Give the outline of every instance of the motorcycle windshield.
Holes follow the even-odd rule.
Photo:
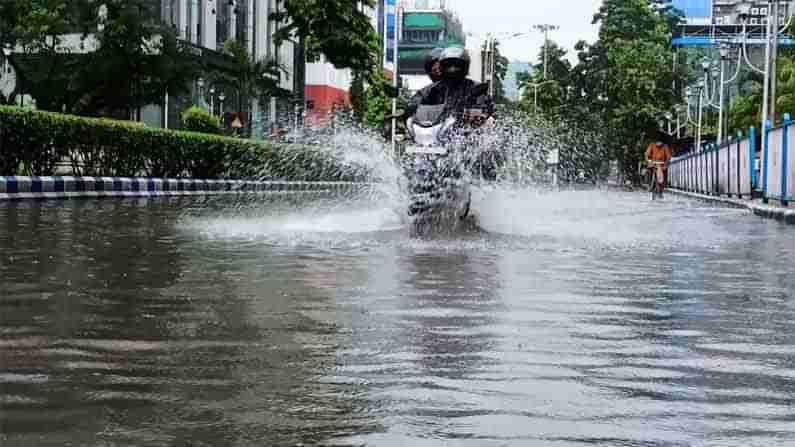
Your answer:
[[[426,127],[434,126],[442,121],[445,105],[441,104],[442,105],[420,105],[417,110],[414,117],[415,122],[420,125]]]

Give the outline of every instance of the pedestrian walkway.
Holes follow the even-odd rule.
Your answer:
[[[724,197],[703,194],[674,189],[668,189],[667,192],[683,196],[701,200],[750,210],[756,215],[761,217],[778,220],[790,224],[795,224],[795,209],[772,205],[763,203],[762,199],[754,199],[750,200]]]

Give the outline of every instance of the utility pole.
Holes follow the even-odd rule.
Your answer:
[[[495,46],[494,44],[495,40],[493,36],[489,36],[489,48],[488,52],[489,56],[489,95],[493,97],[495,88],[494,89],[495,81]]]
[[[397,5],[396,9],[395,38],[393,53],[393,64],[394,68],[393,77],[393,86],[397,92],[399,85],[399,43],[402,31],[402,3]],[[391,140],[392,152],[394,156],[397,156],[397,134],[396,130],[397,124],[397,97],[394,97],[392,103],[392,117]]]
[[[771,123],[775,123],[776,115],[776,100],[777,78],[778,34],[779,36],[779,0],[772,0],[773,8],[768,7],[769,13],[772,13],[772,17],[767,20],[772,23],[771,27],[772,31],[771,65],[770,80],[770,92],[771,96],[769,113]]]
[[[766,26],[766,33],[765,66],[764,73],[763,96],[762,127],[762,133],[766,132],[766,128],[765,124],[769,117],[769,113],[770,109],[769,105],[770,91],[770,77],[772,65],[771,63],[772,47],[772,35],[778,31],[773,29],[773,25],[769,14]],[[768,1],[768,13],[770,10],[772,1]]]
[[[533,28],[543,33],[544,35],[544,79],[547,80],[548,70],[548,45],[549,41],[548,36],[549,31],[558,30],[560,26],[548,24],[541,24],[539,25],[534,25]]]
[[[720,90],[719,95],[719,107],[718,130],[718,134],[717,141],[719,145],[723,142],[724,134],[724,102],[725,100],[724,95],[726,88],[725,74],[729,49],[725,46],[720,47],[720,57],[721,61],[719,86]]]

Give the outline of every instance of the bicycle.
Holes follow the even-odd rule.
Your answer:
[[[663,199],[664,181],[664,175],[663,168],[665,163],[661,161],[654,161],[650,160],[648,161],[650,168],[650,180],[649,189],[652,195],[652,200],[656,200],[658,198]]]

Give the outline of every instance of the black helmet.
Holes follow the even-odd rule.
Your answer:
[[[438,62],[443,51],[443,48],[435,48],[426,55],[424,68],[427,75],[431,75],[434,63]]]
[[[467,50],[459,47],[452,47],[450,48],[446,48],[442,53],[439,60],[443,77],[451,79],[463,79],[468,75],[471,61]]]

